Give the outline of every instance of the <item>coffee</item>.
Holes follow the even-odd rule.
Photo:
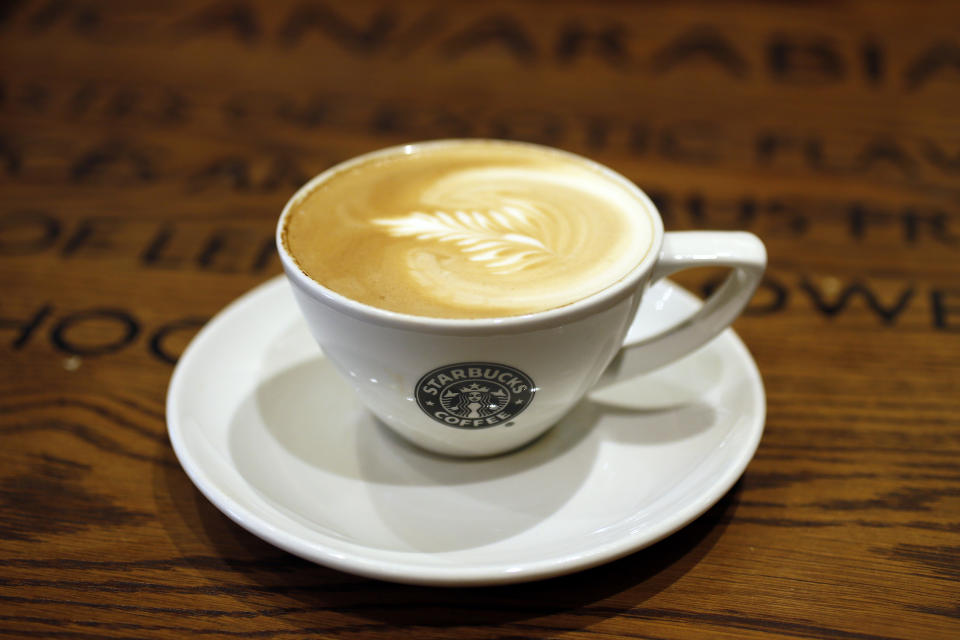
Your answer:
[[[292,204],[282,231],[282,242],[299,267],[313,280],[346,297],[375,307],[413,315],[444,318],[485,318],[520,315],[566,306],[612,285],[634,269],[650,250],[654,233],[652,215],[644,203],[622,180],[577,157],[536,146],[492,141],[456,141],[396,149],[393,153],[376,154],[330,174]]]

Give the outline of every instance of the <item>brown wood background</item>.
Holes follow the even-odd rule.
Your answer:
[[[250,637],[427,638],[734,638],[943,639],[960,637],[960,26],[960,4],[928,2],[506,2],[253,0],[150,3],[38,0],[0,4],[0,636],[18,638]],[[669,228],[747,228],[763,237],[771,254],[770,276],[736,328],[756,357],[767,386],[769,410],[764,441],[742,480],[715,508],[679,533],[623,560],[566,578],[505,588],[469,590],[414,588],[355,578],[287,556],[235,526],[198,493],[178,466],[165,435],[164,399],[172,364],[200,324],[237,296],[280,271],[272,246],[273,224],[284,201],[305,179],[338,160],[397,142],[452,136],[504,137],[541,142],[587,154],[623,172],[656,197]],[[708,285],[712,274],[688,274],[681,282],[697,291]]]

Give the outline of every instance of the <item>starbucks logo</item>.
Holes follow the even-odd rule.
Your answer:
[[[531,402],[536,389],[531,378],[519,370],[502,364],[469,362],[443,366],[426,373],[417,383],[415,393],[418,406],[428,415],[435,420],[449,426],[467,429],[480,429],[507,423],[525,409]]]

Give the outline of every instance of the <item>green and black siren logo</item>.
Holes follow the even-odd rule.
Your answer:
[[[492,427],[509,421],[525,409],[532,400],[536,389],[530,377],[515,368],[500,364],[480,362],[469,362],[447,365],[433,370],[424,375],[417,383],[415,393],[418,406],[433,419],[448,426],[467,429],[476,429]]]

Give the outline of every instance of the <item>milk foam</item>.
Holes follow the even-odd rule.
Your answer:
[[[405,313],[438,317],[492,317],[524,314],[567,305],[603,289],[622,278],[638,264],[650,249],[654,227],[643,203],[624,186],[583,161],[535,147],[489,143],[466,143],[432,148],[366,164],[338,174],[305,196],[290,215],[284,241],[306,274],[343,295],[371,305]]]

